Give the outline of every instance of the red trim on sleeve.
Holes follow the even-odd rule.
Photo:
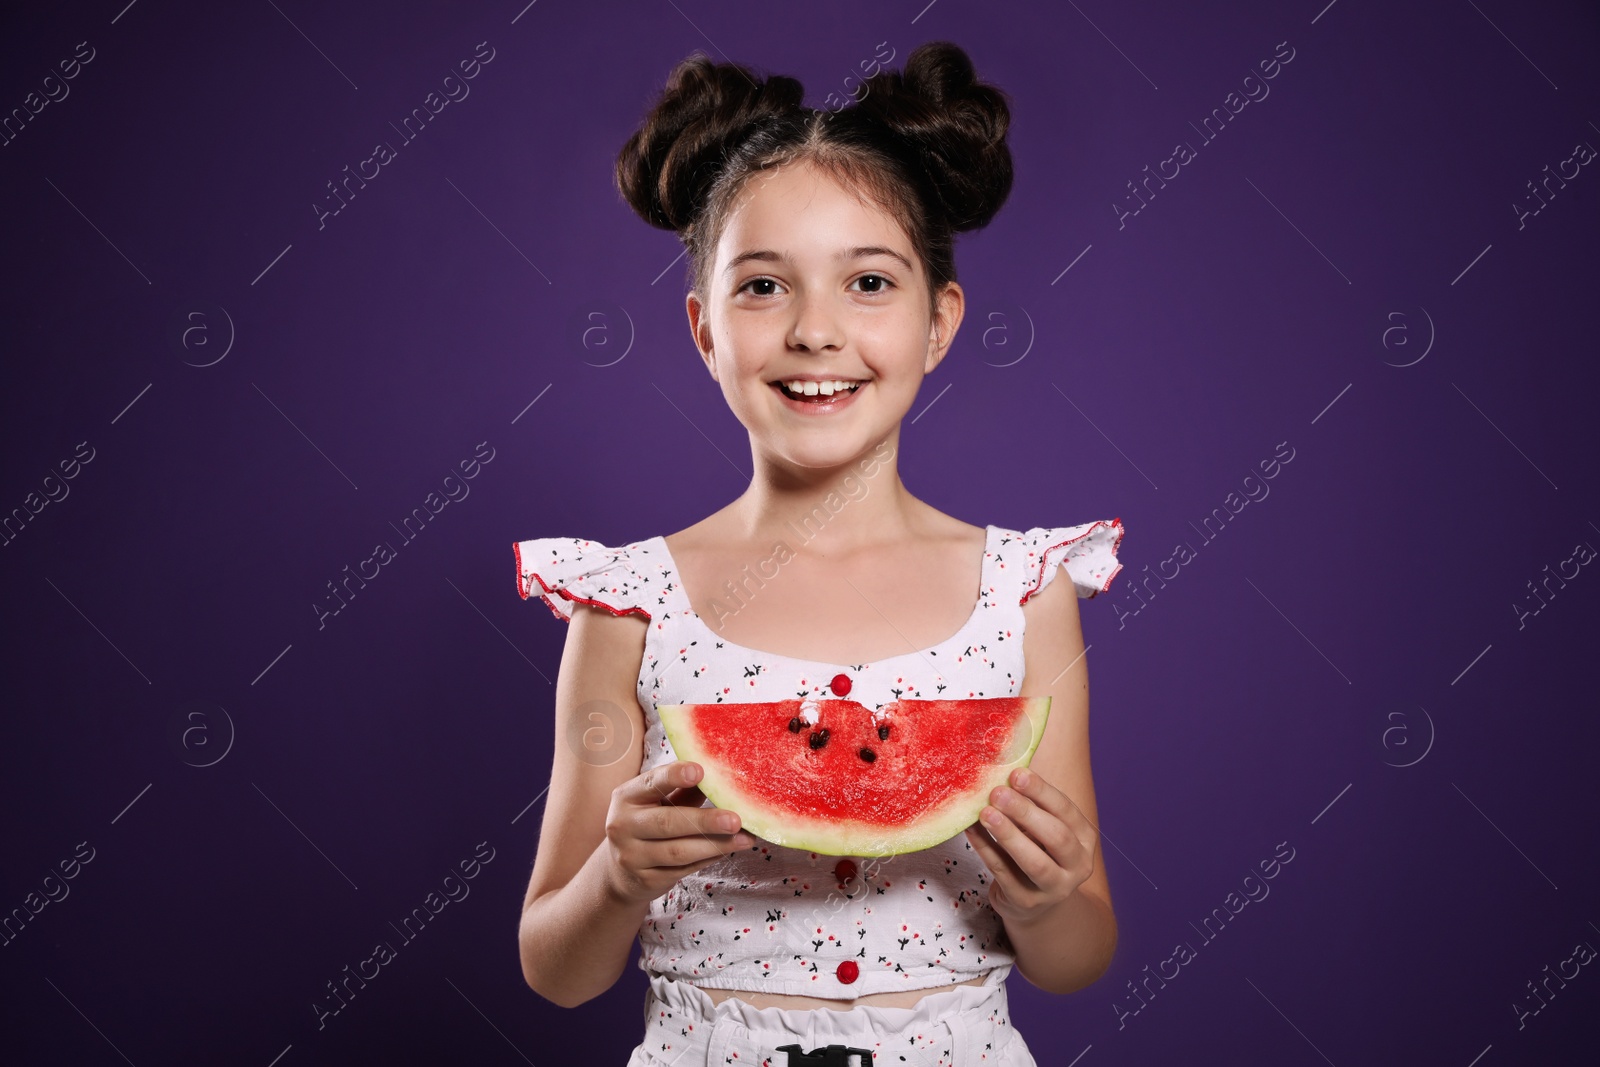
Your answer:
[[[525,582],[520,550],[520,542],[513,542],[513,548],[516,559],[517,575],[517,588],[520,597],[525,600],[530,596]]]
[[[538,595],[557,618],[564,622],[570,622],[570,617],[559,610],[552,596],[557,595],[570,602],[580,603],[603,609],[617,617],[632,613],[643,615],[647,619],[651,618],[650,612],[638,607],[619,609],[599,600],[580,597],[563,588],[550,586],[534,571],[524,571],[520,551],[520,542],[514,542],[513,546],[516,559],[518,592],[522,599],[529,599],[532,594],[532,582],[537,581],[542,590]]]
[[[1039,571],[1025,591],[1019,603],[1024,604],[1034,595],[1039,592],[1043,583],[1048,563],[1048,553],[1058,548],[1080,541],[1094,533],[1100,526],[1107,526],[1117,531],[1111,546],[1111,552],[1114,558],[1125,533],[1119,516],[1108,522],[1102,520],[1096,521],[1086,530],[1077,536],[1049,546],[1039,552]],[[1091,599],[1098,594],[1108,590],[1114,577],[1124,568],[1119,560],[1114,569],[1105,577],[1104,584],[1094,593],[1084,599]],[[1065,557],[1055,565],[1065,566]],[[1067,578],[1071,580],[1070,571]]]

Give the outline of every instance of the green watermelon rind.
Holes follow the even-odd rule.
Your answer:
[[[1048,721],[1051,696],[1019,698],[1031,733],[1025,750],[1012,762],[992,764],[976,786],[948,798],[937,812],[926,815],[910,825],[889,830],[857,819],[802,819],[791,812],[776,811],[737,785],[730,775],[720,774],[688,726],[692,705],[659,705],[656,710],[678,761],[699,763],[703,772],[699,790],[718,808],[736,811],[741,817],[741,830],[775,845],[832,856],[882,857],[921,851],[947,841],[976,823],[994,788],[1006,783],[1012,770],[1029,765]]]

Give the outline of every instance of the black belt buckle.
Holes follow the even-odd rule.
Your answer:
[[[804,1052],[798,1043],[778,1047],[777,1051],[788,1054],[787,1067],[851,1067],[849,1060],[850,1055],[858,1055],[860,1059],[859,1067],[873,1067],[873,1053],[869,1050],[852,1048],[836,1044],[813,1050],[809,1053]]]

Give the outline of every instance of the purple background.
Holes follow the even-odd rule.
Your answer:
[[[1588,965],[1520,1028],[1513,1006],[1583,941],[1600,948],[1593,664],[1600,579],[1584,566],[1533,616],[1530,586],[1600,539],[1593,325],[1599,173],[1587,165],[1534,216],[1528,184],[1600,137],[1593,4],[955,4],[357,5],[112,3],[11,11],[0,39],[0,107],[8,115],[86,40],[95,56],[0,152],[5,228],[2,512],[69,490],[7,536],[0,564],[6,627],[0,914],[12,914],[85,841],[94,859],[0,949],[1,1059],[9,1063],[616,1063],[640,1040],[645,977],[632,967],[608,994],[572,1011],[549,1005],[522,983],[515,937],[551,766],[553,687],[566,627],[514,590],[513,540],[574,535],[616,544],[682,529],[740,493],[750,473],[749,445],[689,342],[678,241],[633,217],[611,185],[611,162],[673,63],[696,50],[801,78],[817,107],[887,41],[896,68],[919,42],[949,38],[1014,100],[1015,191],[994,224],[957,246],[969,318],[902,428],[902,475],[912,491],[967,522],[1024,528],[1122,517],[1124,570],[1108,594],[1080,604],[1092,653],[1094,767],[1121,945],[1109,974],[1076,996],[1049,996],[1013,976],[1014,1020],[1041,1063],[1573,1063],[1596,1047],[1600,972]],[[495,857],[413,943],[391,929],[483,841]],[[411,144],[391,128],[485,40],[495,56]],[[412,543],[392,529],[483,441],[494,457]],[[1213,942],[1194,929],[1283,841],[1295,857]],[[312,1002],[386,938],[399,957],[319,1031]],[[1295,56],[1211,143],[1193,129],[1286,40]],[[387,539],[399,556],[319,629],[325,586]],[[320,229],[313,205],[383,139],[398,156]],[[1114,205],[1182,139],[1197,157],[1121,225]],[[1115,1005],[1181,941],[1197,956],[1121,1027]],[[1265,484],[1245,480],[1284,441],[1295,457]],[[70,482],[45,480],[83,441],[94,454]],[[1218,533],[1205,517],[1265,485]],[[1181,541],[1195,554],[1176,574],[1164,562]]]

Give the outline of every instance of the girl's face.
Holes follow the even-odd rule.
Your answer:
[[[958,284],[949,283],[930,317],[925,273],[905,233],[891,216],[842,187],[823,170],[806,164],[755,174],[738,197],[716,248],[704,304],[691,292],[687,311],[700,353],[736,416],[770,458],[807,469],[845,466],[895,433],[926,375],[941,361],[960,322],[964,299]],[[853,393],[839,391],[819,402],[793,399],[780,383],[798,380],[859,382]]]

